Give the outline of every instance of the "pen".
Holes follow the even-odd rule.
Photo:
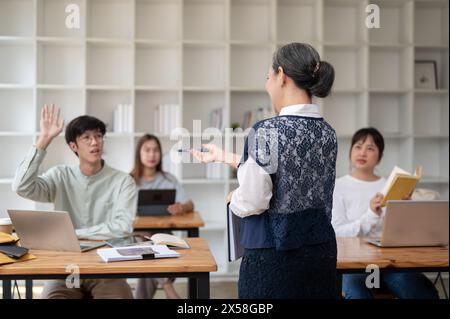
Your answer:
[[[201,149],[197,149],[198,151],[203,152],[209,152],[208,149],[202,147]],[[178,149],[178,152],[190,152],[190,149]]]

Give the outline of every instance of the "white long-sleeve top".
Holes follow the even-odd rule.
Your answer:
[[[237,178],[240,186],[233,192],[230,203],[230,207],[233,213],[240,217],[244,217],[252,215],[261,214],[269,208],[269,203],[272,196],[272,181],[269,174],[257,164],[253,158],[249,156],[245,162],[239,166],[237,173]],[[319,106],[314,104],[300,104],[282,107],[279,116],[288,115],[307,117],[312,117],[321,118]]]
[[[380,178],[379,180],[370,182],[357,179],[348,174],[336,180],[333,196],[332,223],[337,237],[380,237],[384,216],[384,211],[380,216],[373,212],[370,207],[370,201],[376,193],[381,191],[386,182],[386,178]]]

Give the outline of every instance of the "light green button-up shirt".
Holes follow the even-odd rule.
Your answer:
[[[92,176],[85,176],[80,170],[79,166],[58,165],[38,177],[38,169],[45,156],[46,151],[32,147],[16,172],[12,188],[16,193],[25,198],[41,202],[53,202],[56,210],[67,211],[70,215],[79,238],[98,239],[105,239],[122,237],[132,232],[137,203],[137,188],[133,179],[130,175],[112,168],[104,164],[100,172]]]

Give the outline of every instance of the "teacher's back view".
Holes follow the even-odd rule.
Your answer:
[[[319,107],[312,103],[312,96],[325,97],[330,93],[334,79],[334,68],[328,63],[321,60],[316,50],[308,44],[292,43],[279,48],[275,53],[267,76],[266,89],[271,98],[276,116],[256,123],[246,139],[243,157],[227,153],[211,144],[203,145],[210,151],[205,154],[193,149],[192,154],[203,162],[220,161],[238,168],[239,187],[229,195],[230,208],[234,214],[241,217],[241,243],[245,248],[239,275],[239,298],[336,298],[336,264],[337,250],[334,230],[331,224],[331,218],[337,150],[337,141],[335,131],[320,115]]]

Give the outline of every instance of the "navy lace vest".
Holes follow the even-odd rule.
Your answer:
[[[334,240],[335,235],[331,222],[331,216],[336,165],[337,149],[337,139],[334,129],[322,118],[318,118],[289,115],[283,115],[258,122],[253,127],[254,134],[250,133],[245,142],[243,158],[244,163],[250,155],[266,172],[270,174],[273,186],[269,209],[261,214],[246,217],[241,219],[241,244],[246,248],[275,248],[279,250],[295,249],[302,246],[318,244]]]

